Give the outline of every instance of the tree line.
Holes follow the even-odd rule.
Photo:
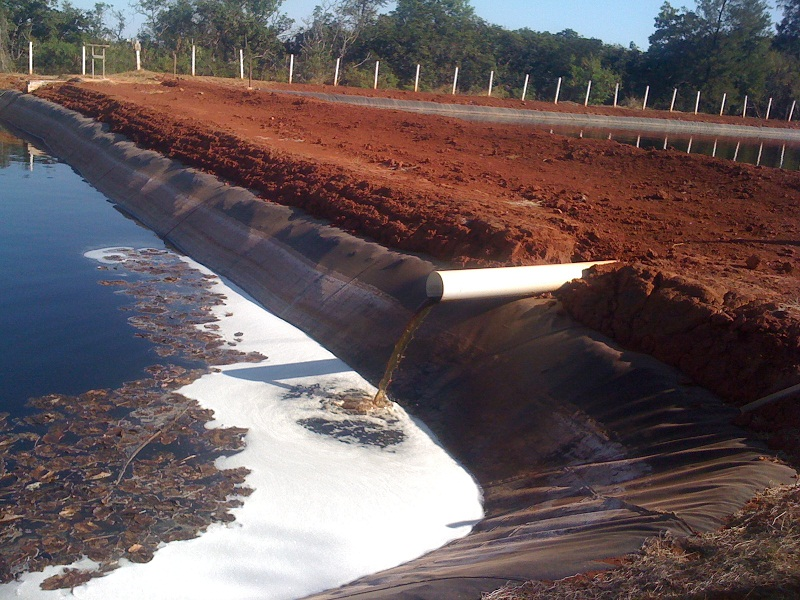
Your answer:
[[[649,48],[625,47],[582,36],[570,29],[556,33],[498,27],[478,17],[468,0],[397,0],[387,13],[388,0],[322,0],[307,19],[298,25],[281,12],[282,0],[139,0],[135,7],[145,20],[139,33],[144,63],[149,70],[189,72],[189,48],[196,45],[198,74],[231,77],[238,73],[239,52],[243,50],[255,78],[286,80],[288,56],[295,56],[294,82],[332,83],[335,60],[341,63],[341,84],[372,87],[374,63],[380,61],[381,86],[413,90],[418,64],[422,67],[421,90],[450,91],[455,66],[459,68],[459,89],[466,93],[485,93],[490,72],[495,72],[493,95],[519,97],[528,74],[528,98],[553,99],[558,79],[562,78],[561,98],[581,102],[591,79],[591,103],[610,103],[618,83],[627,102],[638,105],[649,85],[650,106],[668,108],[675,89],[681,90],[676,108],[686,111],[694,109],[697,91],[701,92],[701,111],[718,111],[722,95],[727,94],[729,111],[740,110],[745,95],[762,117],[770,97],[776,107],[786,107],[800,95],[800,0],[777,0],[783,18],[773,24],[766,0],[695,0],[693,9],[677,8],[665,1],[655,19]],[[126,25],[125,14],[100,1],[92,10],[79,10],[64,0],[0,0],[0,71],[25,70],[28,41],[37,43],[37,72],[80,72],[80,44],[102,42],[109,44],[110,72],[134,69],[130,41],[122,38]]]

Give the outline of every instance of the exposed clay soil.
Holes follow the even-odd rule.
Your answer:
[[[139,83],[89,83],[46,88],[36,93],[104,122],[136,142],[250,188],[270,200],[299,207],[339,227],[397,249],[422,253],[457,264],[518,264],[615,258],[624,262],[564,289],[559,296],[573,316],[625,344],[680,367],[691,379],[740,404],[800,382],[800,173],[740,164],[674,151],[641,150],[614,142],[553,136],[527,127],[470,123],[446,118],[333,104],[217,82],[171,78]],[[755,414],[751,422],[769,430],[771,444],[798,453],[800,413],[795,402],[787,401]],[[519,104],[518,100],[460,99],[469,102]],[[451,103],[453,96],[439,96],[435,100]]]

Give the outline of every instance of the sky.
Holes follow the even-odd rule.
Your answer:
[[[655,18],[664,0],[471,0],[477,15],[487,21],[513,30],[526,27],[535,31],[548,31],[554,33],[568,29],[573,29],[583,36],[597,38],[607,43],[627,46],[632,42],[642,49],[647,49],[649,36],[653,33]],[[311,13],[320,0],[284,0],[280,10],[295,20],[295,25],[299,26]],[[133,25],[126,34],[134,36],[142,19],[131,7],[132,0],[104,0],[110,4],[125,11]],[[85,9],[93,7],[96,0],[72,0],[75,6]],[[672,0],[673,6],[693,8],[695,4],[693,0]],[[779,19],[780,13],[773,9],[773,19]]]

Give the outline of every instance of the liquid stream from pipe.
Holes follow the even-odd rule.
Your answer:
[[[379,406],[385,405],[389,403],[386,393],[388,387],[391,382],[393,375],[401,361],[404,355],[405,350],[413,338],[415,333],[430,312],[436,304],[436,301],[428,299],[418,308],[408,323],[403,333],[397,342],[388,362],[383,376],[378,386],[378,390],[373,400],[374,405]]]

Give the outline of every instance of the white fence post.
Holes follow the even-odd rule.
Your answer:
[[[341,59],[337,58],[335,67],[334,86],[338,86],[339,79],[340,63]]]
[[[292,84],[293,80],[294,60],[294,54],[290,54],[290,59],[288,81],[289,84]]]
[[[588,106],[591,90],[592,84],[592,80],[589,80],[587,87],[587,89],[585,99],[584,106]]]
[[[196,45],[192,44],[191,61],[191,74],[193,77],[196,76]]]
[[[33,42],[29,40],[29,57],[28,55],[29,61],[28,60],[29,66],[28,70],[30,75],[34,74],[33,46]]]
[[[488,96],[491,97],[493,88],[494,80],[494,71],[492,70],[490,74],[489,86],[488,91]]]
[[[649,94],[650,88],[649,84],[646,88],[643,102],[643,106],[642,111],[646,110]]]
[[[748,101],[748,97],[749,96],[745,95],[744,100],[743,110],[742,114],[742,118],[746,118],[747,107]]]
[[[699,110],[699,105],[701,97],[701,93],[699,89],[696,98],[696,102],[695,107],[694,114],[697,115]]]
[[[524,103],[526,97],[528,88],[530,75],[526,74],[524,83],[522,96],[521,98]]]
[[[375,67],[374,80],[374,85],[373,89],[377,89],[378,87],[379,69],[380,61],[376,61]]]
[[[86,74],[86,47],[84,44],[82,47],[82,75],[85,76]]]
[[[773,98],[771,97],[768,102],[768,106],[766,112],[765,120],[769,120],[771,110],[773,102]]]
[[[673,112],[677,96],[678,89],[674,88],[673,94],[670,107],[670,112]]]
[[[141,42],[137,39],[134,43],[134,47],[136,58],[136,70],[141,72]]]
[[[796,105],[796,101],[794,100],[793,100],[787,121],[791,122],[795,109]]]
[[[559,76],[557,83],[557,88],[556,90],[554,104],[558,104],[561,86],[562,82],[562,78],[560,77]]]
[[[722,116],[724,112],[725,105],[727,96],[727,93],[724,93],[723,96],[721,104],[720,112],[720,116]]]
[[[618,100],[620,85],[618,81],[615,86],[614,101],[613,105],[616,109],[618,102]]]
[[[244,79],[244,66],[243,49],[240,49],[240,79]]]
[[[417,64],[416,69],[415,82],[414,91],[417,92],[419,91],[420,69],[421,68],[420,64]]]
[[[455,67],[454,81],[453,82],[452,95],[456,94],[458,79],[459,68]]]

